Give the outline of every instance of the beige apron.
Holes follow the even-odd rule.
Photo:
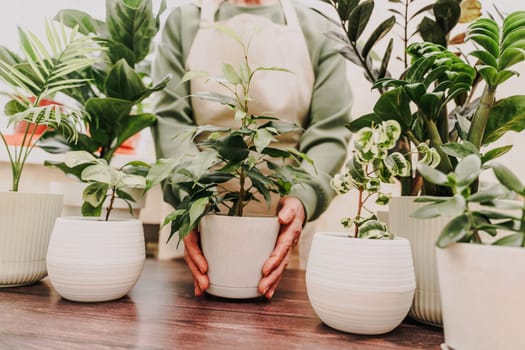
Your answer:
[[[292,72],[260,71],[254,76],[250,94],[253,101],[249,106],[250,113],[257,115],[274,115],[284,120],[305,126],[313,91],[314,75],[306,42],[295,12],[290,0],[280,0],[286,25],[279,25],[266,18],[248,13],[237,15],[219,24],[232,29],[243,41],[246,46],[249,42],[248,60],[252,70],[257,67],[276,67],[285,68]],[[237,69],[243,60],[243,50],[240,44],[215,27],[215,14],[223,0],[202,0],[200,26],[187,58],[187,69],[206,71],[214,76],[222,76],[222,65],[227,62]],[[240,121],[236,121],[232,111],[221,104],[192,97],[194,116],[197,125],[208,124],[233,128],[240,126]],[[191,93],[202,92],[214,92],[231,95],[226,89],[215,82],[195,78],[191,83]],[[246,214],[268,214],[267,206],[263,203],[251,203],[246,208]],[[279,147],[285,148],[297,146],[300,134],[280,138]],[[273,197],[272,210],[274,214],[278,199]]]

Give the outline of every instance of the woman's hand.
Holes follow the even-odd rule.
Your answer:
[[[194,292],[196,296],[201,296],[208,287],[209,285],[209,280],[207,274],[208,268],[208,264],[203,254],[199,244],[200,235],[195,228],[183,239],[184,243],[184,259],[191,271],[194,281]]]
[[[293,249],[297,244],[302,231],[304,221],[306,217],[303,205],[297,198],[288,196],[281,199],[279,206],[278,218],[281,225],[279,236],[275,248],[270,256],[263,265],[262,272],[263,276],[258,286],[259,292],[269,299],[272,297],[282,277],[283,272],[288,264],[291,253]]]

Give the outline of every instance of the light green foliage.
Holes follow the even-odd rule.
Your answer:
[[[525,247],[525,201],[506,201],[509,191],[525,197],[525,187],[517,177],[506,167],[497,163],[482,163],[482,157],[478,154],[469,154],[460,161],[453,172],[446,174],[422,164],[418,164],[418,168],[422,175],[430,182],[448,187],[452,190],[453,197],[420,197],[416,201],[428,203],[416,211],[412,215],[419,218],[430,218],[440,216],[452,217],[451,221],[445,226],[437,242],[437,246],[443,248],[457,242],[482,243],[483,235],[495,236],[498,230],[505,231],[509,234],[497,240],[490,240],[491,244],[498,245]],[[471,191],[472,185],[478,178],[481,172],[489,169],[493,171],[499,183],[486,189],[481,190],[475,193]],[[522,212],[519,217],[511,213],[517,211]],[[475,210],[471,206],[475,204]]]
[[[293,186],[310,179],[310,174],[298,166],[302,162],[313,163],[306,155],[294,149],[279,148],[275,139],[281,135],[302,130],[297,125],[282,121],[277,116],[255,115],[250,112],[249,104],[252,100],[250,93],[250,85],[257,80],[258,72],[269,71],[273,74],[293,74],[284,69],[277,67],[251,67],[248,60],[249,54],[247,45],[229,28],[217,25],[216,29],[229,36],[243,47],[244,59],[237,68],[228,63],[223,63],[222,76],[218,77],[202,72],[190,71],[183,78],[180,83],[197,78],[205,78],[221,85],[226,90],[225,95],[214,92],[198,92],[193,96],[210,101],[222,104],[232,110],[232,116],[238,123],[238,127],[232,129],[207,125],[196,127],[189,135],[178,135],[176,141],[197,142],[201,152],[194,156],[185,156],[175,161],[160,159],[148,178],[148,188],[161,181],[167,179],[170,185],[180,189],[182,199],[175,211],[164,220],[164,224],[171,223],[171,236],[177,231],[180,239],[187,235],[198,223],[203,216],[211,212],[224,212],[232,216],[242,216],[247,204],[254,201],[265,202],[270,208],[271,194],[285,195],[289,193]],[[226,182],[233,186],[225,187]]]
[[[83,193],[83,197],[82,214],[86,216],[100,216],[106,198],[109,198],[109,203],[106,211],[105,220],[107,221],[113,208],[114,200],[117,198],[124,200],[128,205],[131,214],[132,212],[131,204],[135,200],[128,191],[132,189],[145,189],[146,185],[146,176],[150,168],[148,164],[138,161],[129,162],[118,169],[111,167],[105,159],[98,158],[85,151],[71,151],[65,154],[64,165],[69,168],[77,169],[82,168],[79,177],[88,184]]]
[[[340,194],[344,194],[355,188],[359,192],[357,212],[354,217],[342,219],[342,224],[347,228],[354,227],[354,237],[374,239],[393,239],[394,235],[390,232],[385,224],[378,221],[376,216],[365,206],[368,200],[375,198],[377,204],[384,205],[388,203],[390,196],[381,192],[381,183],[392,183],[396,177],[403,177],[410,176],[411,172],[410,164],[405,156],[393,150],[401,134],[401,126],[396,120],[387,120],[380,124],[362,128],[356,133],[354,141],[354,155],[347,164],[344,172],[334,177],[331,183],[333,188]],[[420,149],[425,153],[423,159],[432,166],[436,165],[435,157],[438,157],[434,150],[428,147]]]
[[[3,47],[3,51],[10,54],[0,56],[0,79],[11,90],[7,93],[11,99],[6,105],[4,111],[9,119],[9,123],[15,125],[21,121],[63,130],[64,136],[71,142],[75,142],[78,138],[77,129],[83,117],[82,112],[63,105],[50,104],[45,106],[41,105],[42,100],[51,98],[57,93],[86,85],[86,78],[71,77],[72,72],[90,67],[95,61],[92,55],[98,50],[91,38],[79,35],[77,25],[69,32],[62,24],[46,23],[47,44],[31,33],[19,29],[20,41],[22,47],[23,57],[19,57]],[[3,134],[0,133],[10,160],[12,171],[12,190],[17,191],[21,175],[27,158],[32,150],[36,128],[31,128],[29,123],[25,129],[21,145],[10,148]]]

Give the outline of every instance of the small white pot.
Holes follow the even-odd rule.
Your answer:
[[[309,300],[318,317],[329,326],[338,330],[358,334],[366,334],[370,335],[387,333],[399,325],[407,314],[411,306],[415,288],[415,280],[410,245],[407,239],[398,238],[391,240],[374,240],[350,238],[344,233],[321,232],[314,235],[306,272],[306,285]]]
[[[53,286],[61,296],[72,301],[89,302],[96,302],[113,300],[125,296],[135,284],[141,275],[145,259],[145,246],[142,222],[134,219],[124,220],[101,221],[97,218],[67,217],[61,217],[56,220],[48,250],[47,263],[49,278]]]
[[[525,249],[521,248],[459,243],[445,249],[436,249],[443,310],[444,334],[446,343],[451,349],[464,350],[510,350],[525,349],[525,333],[523,329],[525,310],[525,304],[523,300],[523,294],[525,290]]]
[[[51,182],[49,187],[50,192],[64,195],[64,204],[61,216],[67,217],[70,216],[81,216],[81,208],[83,203],[82,194],[87,185],[86,183],[78,182]],[[139,189],[131,189],[129,192],[136,201],[131,203],[133,215],[131,215],[127,204],[123,199],[116,198],[114,202],[110,218],[116,218],[129,219],[133,217],[138,218],[140,214],[140,210],[145,207],[145,196],[142,194],[143,190]],[[107,199],[102,209],[101,217],[105,217],[106,213],[105,209],[109,203],[109,199]]]
[[[272,252],[275,245],[280,226],[277,217],[234,217],[218,215],[208,215],[201,220],[200,227],[201,242],[203,253],[208,263],[208,275],[210,283],[207,293],[221,297],[238,299],[259,297],[258,285],[262,275],[262,266]]]
[[[0,194],[0,287],[23,285],[35,283],[47,275],[45,260],[50,237],[55,219],[59,216],[62,208],[62,195],[39,193],[4,192]]]
[[[442,230],[451,218],[441,217],[430,219],[417,219],[410,216],[414,211],[426,203],[414,203],[415,197],[393,197],[389,204],[388,224],[392,232],[408,239],[412,249],[416,278],[416,291],[413,305],[408,315],[414,319],[429,324],[438,326],[442,324],[442,315],[439,284],[435,254],[435,244]]]

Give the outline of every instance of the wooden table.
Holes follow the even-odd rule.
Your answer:
[[[389,334],[381,336],[357,336],[336,331],[324,325],[316,316],[309,304],[305,290],[304,271],[291,270],[287,271],[272,301],[258,300],[233,302],[208,296],[197,298],[193,296],[193,285],[190,274],[182,261],[157,261],[148,259],[142,277],[128,296],[113,302],[90,304],[75,303],[61,299],[47,280],[32,286],[0,289],[0,349],[90,349],[249,349],[347,349],[351,350],[386,349],[439,349],[439,344],[443,341],[442,330],[408,321]]]

